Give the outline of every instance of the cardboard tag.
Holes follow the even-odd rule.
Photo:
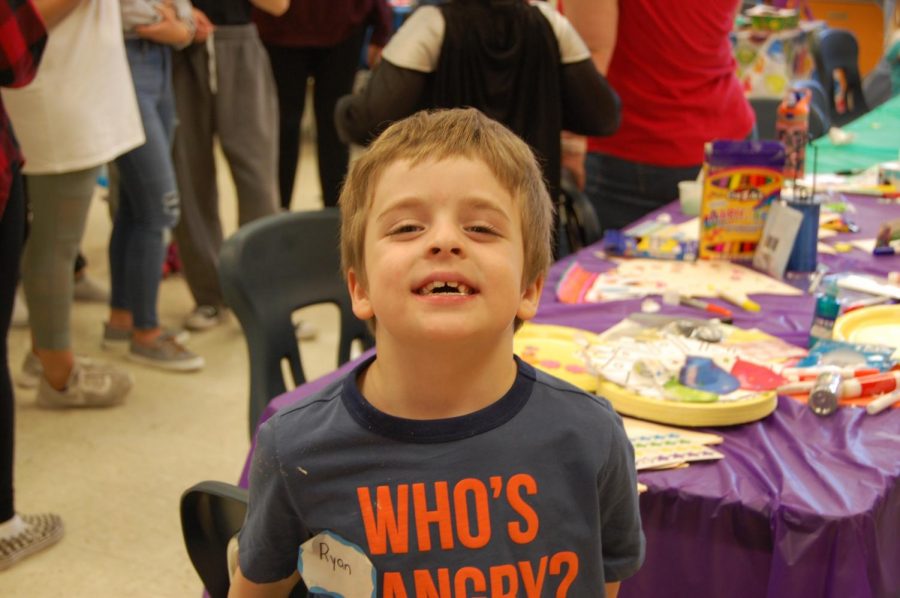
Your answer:
[[[754,268],[765,272],[777,278],[782,279],[804,216],[801,212],[788,206],[784,201],[773,202],[770,207],[761,239],[754,254],[753,261]]]
[[[298,570],[310,593],[324,594],[336,598],[376,598],[376,572],[374,566],[361,548],[328,531],[323,531],[301,545],[298,560]]]

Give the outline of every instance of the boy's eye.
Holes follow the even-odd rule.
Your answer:
[[[422,228],[418,225],[410,223],[403,223],[405,224],[400,224],[393,227],[389,230],[388,235],[399,235],[417,232]]]
[[[477,234],[482,234],[495,235],[499,234],[498,230],[493,226],[486,224],[480,224],[478,225],[472,225],[466,228],[470,231]]]

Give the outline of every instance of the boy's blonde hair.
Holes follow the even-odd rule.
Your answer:
[[[503,187],[509,191],[517,203],[521,215],[524,246],[523,288],[545,274],[552,260],[551,246],[552,238],[553,207],[537,161],[528,145],[500,123],[492,120],[476,109],[467,108],[419,112],[388,127],[350,168],[339,199],[341,214],[341,247],[342,269],[345,275],[352,268],[363,284],[367,284],[364,263],[364,234],[375,190],[381,174],[397,160],[409,160],[413,166],[429,160],[437,161],[455,157],[481,160],[485,163]]]

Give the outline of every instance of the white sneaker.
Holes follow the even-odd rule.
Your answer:
[[[63,522],[59,516],[51,513],[43,513],[34,515],[23,514],[19,515],[23,529],[17,534],[0,539],[0,571],[7,569],[26,557],[54,544],[63,536],[64,530]]]
[[[43,377],[43,366],[37,355],[31,351],[28,351],[23,361],[21,371],[16,380],[19,387],[28,389],[37,387]],[[75,363],[79,363],[83,366],[92,367],[95,363],[88,357],[76,355],[74,357]]]
[[[224,307],[219,307],[208,305],[201,305],[196,307],[192,313],[186,319],[184,325],[188,330],[195,331],[203,331],[214,327],[226,321],[227,317],[227,312]]]
[[[75,301],[83,302],[102,303],[108,303],[110,299],[110,291],[85,273],[75,278],[73,296]]]
[[[13,311],[11,321],[11,327],[16,327],[20,328],[29,326],[29,313],[28,308],[20,287],[15,294],[14,300]]]
[[[304,320],[299,320],[295,325],[295,335],[298,340],[310,340],[315,339],[318,335],[319,331],[317,327],[309,322]]]
[[[37,356],[30,349],[26,354],[22,364],[21,371],[17,377],[16,382],[19,387],[28,389],[37,387],[43,375],[43,369],[42,364]]]
[[[121,404],[133,385],[133,378],[130,373],[118,369],[108,364],[97,362],[84,363],[76,361],[71,373],[65,389],[61,391],[54,389],[45,378],[41,378],[36,398],[38,406],[51,409],[108,407]]]

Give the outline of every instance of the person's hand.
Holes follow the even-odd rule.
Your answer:
[[[586,179],[585,168],[585,162],[587,145],[587,141],[585,137],[563,131],[561,138],[562,147],[561,164],[562,168],[569,171],[573,176],[575,182],[579,190],[583,191],[585,186]]]
[[[383,47],[375,44],[369,44],[367,51],[367,64],[369,69],[373,69],[377,66],[381,59]]]
[[[204,43],[214,29],[214,26],[204,12],[196,8],[192,8],[193,18],[195,24],[194,43]]]
[[[157,4],[155,8],[163,18],[157,23],[135,27],[135,31],[139,37],[162,44],[179,46],[188,44],[191,40],[192,34],[189,27],[178,20],[176,12],[173,6],[168,3]]]

